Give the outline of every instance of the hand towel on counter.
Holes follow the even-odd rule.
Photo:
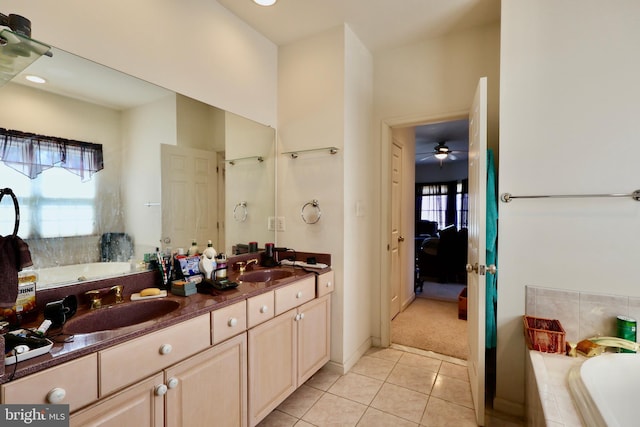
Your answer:
[[[33,265],[28,245],[18,236],[10,235],[4,237],[0,236],[0,307],[5,308],[10,308],[15,304],[18,292],[18,272],[24,268]]]

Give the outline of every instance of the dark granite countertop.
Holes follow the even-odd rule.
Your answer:
[[[211,294],[198,293],[187,297],[173,295],[169,292],[163,299],[173,300],[181,304],[177,309],[156,319],[117,329],[70,336],[60,335],[56,336],[57,331],[50,329],[47,334],[54,343],[50,353],[11,365],[6,365],[4,374],[0,378],[0,384],[28,375],[136,338],[199,316],[279,287],[284,286],[304,277],[327,272],[330,268],[312,271],[295,267],[281,266],[275,268],[293,271],[293,276],[270,282],[242,282],[237,280],[239,273],[230,269],[228,279],[239,283],[237,288],[221,291],[212,289]],[[142,281],[136,286],[125,286],[125,304],[135,304],[139,301],[130,301],[131,294],[149,286]],[[74,318],[78,317],[88,311],[86,301],[79,301],[80,306]],[[42,309],[38,319],[32,323],[22,326],[37,328],[44,319]],[[109,310],[108,306],[98,310]],[[262,268],[257,266],[254,271]],[[106,283],[106,288],[112,284]],[[103,288],[95,285],[94,288]]]

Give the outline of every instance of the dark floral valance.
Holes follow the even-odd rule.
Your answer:
[[[87,181],[98,171],[103,169],[103,158],[102,145],[53,137],[0,128],[0,161],[19,172],[33,179],[45,170],[54,167],[61,167],[81,177],[82,181]]]

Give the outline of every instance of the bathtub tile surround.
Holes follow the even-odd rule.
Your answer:
[[[566,341],[576,342],[594,336],[616,336],[616,317],[620,315],[630,316],[640,321],[640,298],[599,293],[562,290],[533,286],[526,286],[526,315],[560,320],[566,334]],[[582,356],[574,358],[558,354],[543,353],[527,349],[526,390],[527,412],[529,426],[583,426],[582,422],[570,391],[567,378],[569,370],[574,366],[582,364],[588,359]]]
[[[566,341],[575,342],[594,336],[616,336],[616,317],[620,315],[630,316],[640,321],[640,298],[589,292],[571,291],[532,286],[526,286],[526,315],[554,319],[559,319],[566,333]]]

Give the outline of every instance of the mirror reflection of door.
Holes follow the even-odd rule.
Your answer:
[[[220,253],[226,246],[226,242],[225,238],[226,234],[225,219],[225,200],[226,196],[225,192],[226,184],[226,169],[225,154],[222,152],[218,152],[217,155],[217,199],[218,203],[217,218],[217,226],[218,236],[217,247],[214,241],[214,246]]]
[[[187,249],[195,238],[201,251],[207,245],[207,241],[211,240],[215,248],[221,248],[217,226],[218,208],[218,198],[214,190],[218,188],[216,169],[218,160],[216,152],[169,145],[162,145],[161,155],[162,173],[162,238],[166,246],[170,246],[174,250],[181,248]]]
[[[402,272],[400,268],[401,262],[401,249],[400,245],[402,238],[400,234],[401,228],[402,184],[402,148],[394,141],[392,148],[392,187],[391,226],[391,282],[390,318],[392,319],[400,312],[400,288],[403,281]]]

